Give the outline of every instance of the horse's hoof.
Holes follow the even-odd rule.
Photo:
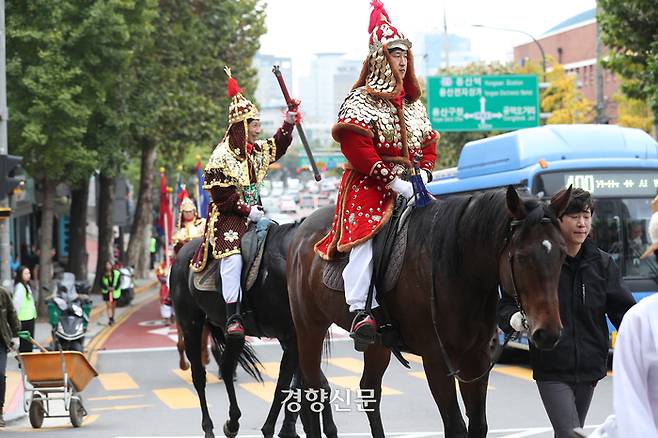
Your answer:
[[[289,434],[281,432],[278,435],[279,438],[300,438],[298,434],[294,433],[295,434]]]
[[[239,424],[237,427],[234,431],[231,430],[229,425],[229,421],[228,421],[224,424],[223,429],[224,435],[228,438],[234,438],[237,436],[239,429]]]
[[[179,364],[179,368],[184,371],[188,369],[189,368],[189,364],[187,362],[181,361]]]
[[[214,431],[206,431],[205,434],[204,438],[215,438],[215,436],[213,432]]]

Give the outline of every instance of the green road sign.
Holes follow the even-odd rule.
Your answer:
[[[475,131],[510,130],[538,126],[540,118],[538,84],[538,77],[534,75],[466,75],[462,76],[442,76],[428,77],[428,112],[433,128],[440,132],[455,131]]]

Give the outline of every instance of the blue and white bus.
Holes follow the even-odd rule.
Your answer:
[[[648,245],[648,224],[652,213],[650,203],[658,193],[658,142],[641,130],[610,125],[548,125],[535,128],[524,129],[467,143],[462,150],[457,167],[434,172],[434,181],[428,184],[428,190],[437,197],[505,187],[512,185],[532,196],[547,199],[560,189],[571,184],[591,192],[595,200],[595,210],[591,234],[599,247],[610,253],[620,267],[625,282],[637,300],[658,291],[658,267],[655,257],[639,259]],[[528,348],[517,343],[515,347]]]

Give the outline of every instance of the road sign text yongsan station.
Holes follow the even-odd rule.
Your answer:
[[[536,75],[468,75],[466,76],[444,76],[428,77],[428,111],[433,128],[439,131],[473,131],[510,130],[538,126],[540,117],[539,106],[538,79]]]

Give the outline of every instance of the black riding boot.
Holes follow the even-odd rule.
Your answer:
[[[372,316],[363,310],[358,310],[352,324],[349,336],[354,340],[354,347],[356,351],[365,352],[369,346],[375,342],[377,324]]]
[[[227,337],[234,338],[244,338],[245,335],[240,312],[240,302],[235,302],[226,304],[227,310],[227,318],[226,333]]]

